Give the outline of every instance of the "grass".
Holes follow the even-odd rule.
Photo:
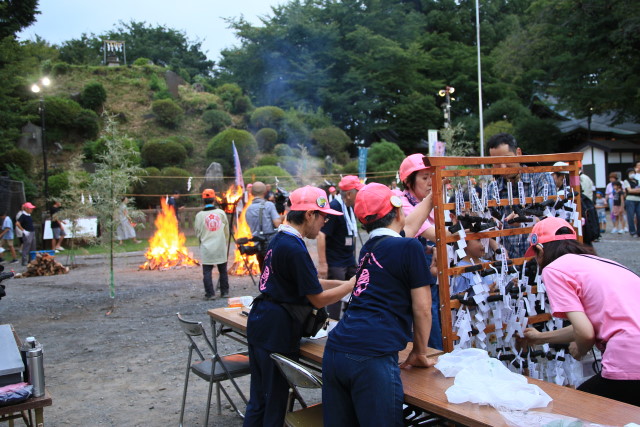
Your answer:
[[[123,253],[130,252],[145,251],[148,249],[149,245],[148,241],[143,240],[139,243],[134,243],[133,240],[126,240],[120,246],[116,240],[113,245],[114,249],[114,253]],[[88,246],[73,247],[75,255],[89,255],[108,254],[110,251],[110,247],[106,245],[86,245]],[[186,247],[199,245],[197,238],[194,236],[190,236],[186,238]],[[57,255],[64,255],[70,252],[71,246],[68,244],[64,245],[66,251],[61,252]]]

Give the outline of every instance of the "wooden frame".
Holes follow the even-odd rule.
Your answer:
[[[429,170],[432,178],[433,206],[435,219],[437,260],[442,332],[444,351],[450,353],[453,349],[453,344],[457,336],[453,333],[452,326],[451,309],[459,307],[459,302],[450,300],[450,275],[460,274],[460,269],[450,268],[447,253],[446,245],[460,240],[458,235],[447,235],[445,223],[444,212],[450,209],[455,209],[455,203],[446,203],[444,198],[446,194],[445,185],[435,185],[447,178],[456,177],[498,175],[504,175],[518,173],[545,173],[561,171],[569,171],[570,178],[569,183],[574,190],[576,194],[580,193],[579,172],[583,153],[562,153],[562,154],[491,157],[424,157],[425,166],[433,166]],[[482,238],[531,233],[532,227],[525,227],[466,234],[465,240],[474,240]],[[529,166],[502,168],[498,167],[485,167],[489,162],[493,165],[519,163],[523,164],[548,163],[552,164],[559,161],[566,162],[569,166]],[[489,201],[489,206],[508,206],[510,202],[506,199],[501,199],[498,204],[493,200]],[[526,203],[542,202],[542,197],[536,197],[534,201],[530,196],[525,198]],[[577,209],[582,216],[581,198],[576,198]],[[526,258],[517,258],[512,261],[517,265],[523,263]],[[470,168],[464,169],[447,169],[447,167],[456,167],[465,166]],[[549,316],[540,315],[539,321],[548,320]],[[519,198],[513,197],[513,203],[519,203]]]

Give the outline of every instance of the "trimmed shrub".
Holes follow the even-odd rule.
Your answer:
[[[162,167],[174,165],[182,165],[187,157],[187,151],[183,145],[176,141],[157,139],[146,142],[143,146],[141,152],[141,156],[143,161],[146,166],[155,166],[160,168]]]
[[[48,183],[49,195],[52,197],[57,197],[62,196],[63,192],[69,188],[69,178],[67,172],[63,172],[58,174],[52,175],[48,177]]]
[[[250,98],[244,95],[239,97],[234,101],[232,109],[229,111],[233,114],[243,114],[247,112],[253,108]]]
[[[271,128],[263,128],[258,131],[255,136],[260,152],[265,153],[271,152],[274,148],[277,141],[278,135],[277,131]]]
[[[397,144],[386,141],[383,141],[372,144],[369,150],[368,155],[367,167],[369,172],[389,172],[389,174],[394,176],[379,178],[383,180],[381,181],[377,179],[375,181],[387,183],[393,179],[395,179],[395,174],[405,157],[404,153]]]
[[[100,129],[99,124],[99,116],[93,111],[88,109],[84,109],[79,112],[74,121],[74,127],[83,138],[92,139],[97,137]]]
[[[288,156],[292,156],[295,154],[294,153],[293,149],[289,146],[285,144],[278,144],[274,146],[273,152],[276,156],[283,157]]]
[[[58,76],[62,75],[67,74],[70,68],[70,65],[64,62],[59,62],[54,64],[51,70],[53,75],[54,76]]]
[[[276,166],[278,163],[280,159],[278,156],[272,154],[268,154],[263,156],[258,160],[257,165],[258,166]]]
[[[285,117],[285,112],[278,107],[271,106],[262,107],[256,108],[251,115],[250,122],[250,126],[254,129],[259,129],[268,127],[278,129]]]
[[[319,155],[332,155],[345,151],[352,142],[348,135],[341,129],[332,125],[331,127],[326,127],[313,130],[310,135],[312,150],[315,153]]]
[[[305,123],[301,119],[297,117],[295,110],[289,110],[286,114],[279,129],[278,138],[279,142],[285,143],[295,148],[299,145],[308,145],[309,139],[309,130]],[[310,149],[310,154],[315,155],[318,154]]]
[[[358,160],[356,159],[346,163],[343,167],[337,166],[336,167],[335,173],[340,173],[346,175],[358,175]]]
[[[295,176],[299,175],[300,169],[300,161],[299,157],[288,156],[284,156],[279,158],[279,166],[283,168],[292,175]]]
[[[220,86],[215,89],[215,94],[219,96],[223,103],[224,107],[227,111],[233,111],[236,100],[243,96],[242,89],[237,84],[233,83],[227,83]]]
[[[259,166],[243,171],[243,178],[245,183],[254,182],[257,180],[270,183],[274,183],[276,176],[280,183],[279,185],[285,189],[291,191],[298,187],[292,176],[283,169],[277,166]]]
[[[8,165],[12,165],[19,168],[24,172],[28,174],[30,173],[33,165],[33,156],[28,152],[24,150],[16,148],[14,148],[4,153],[0,158],[0,169],[4,171],[8,170]]]
[[[163,126],[170,128],[176,128],[182,120],[183,114],[182,108],[171,99],[160,99],[152,102],[152,110],[155,115],[158,122]]]
[[[87,109],[96,111],[102,108],[103,105],[107,98],[107,94],[105,89],[101,83],[97,82],[89,82],[84,88],[81,94],[80,102],[83,107]]]
[[[202,115],[202,120],[206,123],[208,128],[207,131],[209,133],[214,134],[218,133],[226,128],[232,124],[232,119],[230,115],[224,111],[220,110],[206,110]]]
[[[233,157],[232,142],[234,142],[240,158],[241,166],[247,167],[253,164],[258,151],[257,144],[253,136],[247,131],[229,128],[212,138],[208,145],[206,155],[208,160],[221,162],[225,168],[225,164],[233,164]],[[233,170],[225,169],[225,175],[231,174]]]
[[[100,162],[100,157],[106,154],[106,141],[102,138],[95,141],[87,141],[84,145],[84,152],[85,158],[89,161]],[[127,138],[123,140],[126,147],[131,153],[130,162],[136,164],[140,163],[140,151],[139,144],[133,139]]]
[[[219,104],[223,104],[221,100],[217,95],[206,92],[196,92],[191,86],[181,85],[178,88],[181,104],[187,112],[198,113],[210,109],[219,109]]]
[[[195,147],[193,142],[191,138],[187,136],[181,135],[176,135],[168,138],[167,140],[179,143],[184,147],[187,153],[187,156],[191,156],[193,153]]]
[[[149,59],[144,57],[139,57],[141,58],[137,58],[133,63],[134,66],[144,66],[152,64],[154,62]]]

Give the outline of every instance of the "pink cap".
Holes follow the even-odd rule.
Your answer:
[[[576,240],[577,238],[574,228],[565,220],[557,217],[547,217],[534,226],[529,237],[530,246],[525,253],[525,257],[527,257],[535,255],[534,247],[538,244],[542,244],[553,241],[568,240]],[[570,234],[556,235],[556,232],[563,227],[567,227],[573,232]]]
[[[414,172],[422,170],[429,169],[429,167],[424,164],[423,160],[424,154],[417,153],[409,156],[404,159],[400,166],[399,173],[400,179],[402,182],[406,182],[406,179]]]
[[[289,197],[291,204],[290,210],[295,211],[300,211],[315,210],[333,215],[343,215],[343,213],[332,209],[330,207],[327,195],[325,191],[319,188],[311,186],[306,186],[297,189],[292,192]]]
[[[333,186],[332,186],[330,187],[329,188],[329,192],[335,192],[336,190],[337,189]]]
[[[31,203],[29,202],[25,202],[27,203],[23,204],[23,208],[27,208],[34,209],[37,207],[35,206]]]
[[[361,223],[366,224],[371,223],[387,215],[391,210],[402,206],[402,201],[400,197],[394,194],[392,190],[385,185],[377,183],[372,183],[366,185],[360,190],[356,196],[354,209],[356,216]],[[376,216],[371,218],[374,214]]]
[[[353,175],[348,175],[343,177],[338,185],[342,191],[348,191],[352,189],[360,190],[364,185],[360,182],[359,178]]]

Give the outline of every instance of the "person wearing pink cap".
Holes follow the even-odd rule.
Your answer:
[[[429,169],[423,162],[424,154],[416,153],[405,158],[399,167],[399,177],[404,186],[403,199],[403,210],[407,217],[418,208],[422,202],[428,205],[419,207],[431,211],[432,184]],[[432,327],[429,346],[438,349],[443,348],[439,306],[439,291],[437,286],[431,286],[432,298]],[[427,259],[430,266],[433,259],[432,250],[435,239],[435,229],[433,217],[431,213],[414,234],[406,237],[417,237],[427,252]],[[436,277],[429,273],[431,285],[436,285]]]
[[[369,239],[361,249],[356,284],[352,291],[349,305],[342,319],[329,334],[323,358],[323,408],[324,424],[328,426],[403,426],[402,408],[404,395],[399,368],[433,366],[434,362],[426,356],[431,325],[431,301],[429,265],[422,245],[415,238],[403,238],[400,234],[405,224],[402,200],[383,184],[372,183],[363,187],[356,196],[355,212],[358,219],[369,233]],[[404,349],[409,341],[413,341],[413,349],[406,359],[399,364],[398,352]]]
[[[29,202],[28,202],[23,205],[23,214],[21,215],[16,223],[16,227],[21,231],[23,236],[22,255],[22,266],[26,266],[28,262],[30,251],[35,251],[36,247],[35,234],[35,228],[31,214],[36,207]]]
[[[318,279],[318,273],[309,254],[303,238],[315,239],[329,216],[343,214],[330,208],[325,191],[310,185],[296,190],[289,195],[290,209],[287,215],[287,224],[281,225],[269,244],[265,259],[265,265],[259,281],[260,296],[254,301],[247,323],[247,333],[251,373],[250,396],[244,420],[244,426],[280,426],[284,425],[288,394],[288,383],[270,357],[271,353],[279,353],[297,361],[299,355],[299,348],[303,325],[296,321],[288,310],[293,306],[312,306],[319,308],[338,301],[350,292],[355,284],[355,277],[348,281]]]
[[[577,241],[575,231],[571,225],[563,219],[551,217],[541,221],[534,226],[529,238],[530,246],[524,256],[534,256],[540,266],[553,317],[566,318],[571,322],[571,326],[556,330],[541,332],[533,328],[525,328],[524,335],[530,344],[553,343],[557,344],[568,343],[571,355],[578,360],[590,351],[594,344],[602,351],[602,371],[579,386],[579,390],[640,406],[640,360],[637,356],[640,352],[640,277],[621,264],[596,256],[593,248]]]
[[[321,230],[317,238],[318,264],[318,271],[321,278],[345,280],[355,275],[356,268],[355,251],[355,246],[358,235],[358,228],[353,208],[358,190],[364,186],[356,176],[349,175],[342,178],[339,185],[341,191],[340,197],[330,202],[330,207],[344,215],[329,217],[327,222]],[[342,310],[342,302],[327,307],[331,318],[340,319]]]
[[[331,202],[336,199],[337,195],[337,191],[335,187],[334,186],[330,186],[328,189],[328,196],[329,202]]]

